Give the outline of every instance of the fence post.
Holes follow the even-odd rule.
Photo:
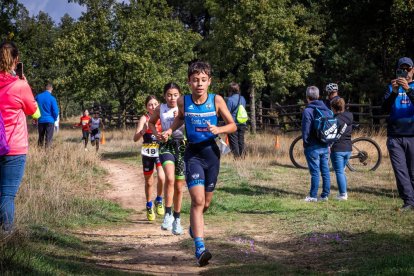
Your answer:
[[[257,120],[260,126],[260,128],[263,128],[263,109],[262,102],[261,99],[258,103],[258,112],[257,116],[258,118]]]

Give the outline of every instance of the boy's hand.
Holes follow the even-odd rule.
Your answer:
[[[220,132],[219,133],[219,128],[217,126],[213,125],[211,125],[208,121],[207,123],[209,131],[215,135],[219,134]]]
[[[160,136],[161,141],[165,142],[168,141],[168,140],[172,133],[172,129],[170,128],[160,134],[161,138]]]

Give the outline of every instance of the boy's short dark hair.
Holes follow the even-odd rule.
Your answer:
[[[231,82],[229,85],[228,90],[228,92],[234,94],[234,93],[239,94],[240,92],[240,88],[239,84],[235,82]]]
[[[211,67],[209,63],[207,62],[199,61],[195,61],[190,64],[188,68],[188,78],[190,78],[193,74],[197,74],[204,73],[208,75],[208,77],[211,77]]]

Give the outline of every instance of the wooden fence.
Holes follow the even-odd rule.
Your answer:
[[[261,102],[259,102],[257,108],[256,121],[257,129],[262,130],[269,130],[289,132],[290,131],[298,131],[301,127],[301,123],[302,113],[306,105],[286,105],[282,106],[277,104],[270,108],[263,107]],[[378,128],[385,125],[387,115],[383,115],[381,112],[381,106],[376,106],[369,104],[358,104],[348,103],[346,106],[347,110],[353,113],[355,123],[365,127],[374,128]]]
[[[270,108],[263,107],[262,102],[259,102],[256,109],[256,124],[258,130],[266,130],[287,132],[300,130],[302,113],[306,105],[282,105],[275,104]],[[385,119],[388,116],[381,114],[381,107],[368,104],[361,104],[347,103],[347,109],[354,114],[354,122],[366,127],[375,128],[382,126],[386,124]],[[135,128],[141,115],[133,112],[127,112],[126,114],[112,113],[111,109],[103,106],[96,107],[96,106],[89,110],[100,112],[105,125],[109,127],[119,128],[124,126],[128,128]]]

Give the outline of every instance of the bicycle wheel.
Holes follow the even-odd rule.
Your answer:
[[[362,172],[367,171],[374,171],[378,168],[381,163],[382,159],[382,154],[381,150],[379,146],[375,141],[370,138],[366,137],[360,137],[352,140],[352,151],[351,156],[346,166],[352,171],[358,171]]]
[[[293,140],[289,149],[289,153],[290,159],[294,166],[298,168],[306,169],[308,168],[304,151],[302,137],[301,135]]]

